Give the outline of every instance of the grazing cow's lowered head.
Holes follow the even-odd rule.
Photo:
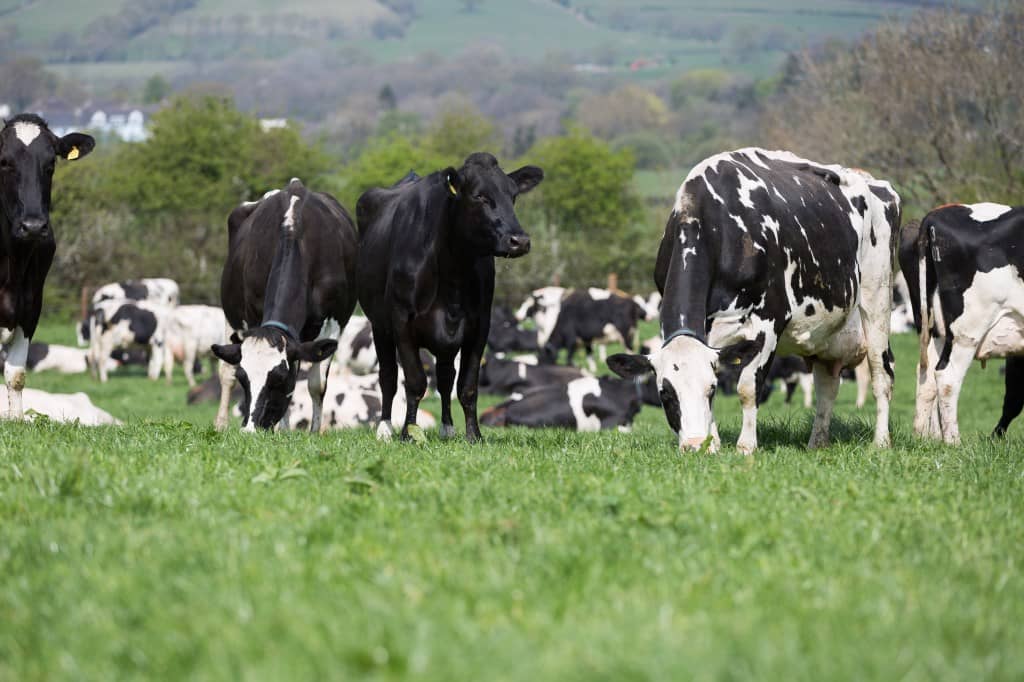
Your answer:
[[[650,372],[654,372],[661,402],[669,425],[678,437],[680,451],[697,451],[707,442],[709,452],[716,452],[721,445],[712,410],[717,384],[717,371],[721,365],[742,363],[747,354],[757,349],[755,342],[743,341],[721,349],[711,348],[690,333],[680,333],[670,337],[663,346],[647,355],[617,354],[608,358],[608,367],[622,378],[640,377]]]
[[[507,175],[499,166],[497,159],[489,153],[475,153],[467,158],[461,169],[449,168],[442,172],[447,188],[456,201],[454,227],[460,243],[468,245],[481,255],[515,258],[527,254],[530,249],[530,238],[520,225],[514,210],[516,197],[533,189],[543,178],[543,172],[539,167],[525,166]]]
[[[5,246],[10,247],[14,243],[30,244],[52,239],[49,220],[51,197],[51,184],[57,157],[73,160],[86,156],[96,144],[91,136],[72,132],[60,138],[50,131],[45,121],[33,114],[21,114],[6,122],[0,134],[0,205],[6,229],[2,231]]]
[[[236,377],[243,390],[243,397],[240,406],[243,430],[272,429],[285,415],[295,389],[300,361],[320,362],[332,356],[337,348],[337,342],[332,339],[323,339],[307,342],[299,342],[295,333],[270,324],[265,324],[244,334],[244,339],[232,334],[232,343],[212,346],[213,353],[220,359],[236,368]]]

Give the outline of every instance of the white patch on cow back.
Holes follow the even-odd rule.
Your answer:
[[[970,209],[970,217],[977,222],[987,222],[995,219],[1010,211],[1012,207],[1006,205],[990,202],[983,202],[966,206]]]
[[[613,295],[610,291],[606,289],[592,288],[588,288],[588,293],[592,299],[597,300],[605,300],[609,299]]]
[[[22,142],[25,146],[29,146],[42,132],[41,128],[37,124],[25,121],[19,121],[14,124],[15,133],[18,140]]]
[[[289,200],[289,205],[284,215],[283,224],[287,232],[293,232],[295,227],[295,216],[294,212],[296,204],[301,200],[298,196],[292,195]]]
[[[590,432],[599,431],[601,427],[600,417],[594,415],[587,415],[584,410],[583,401],[586,396],[592,395],[598,398],[601,394],[601,387],[598,379],[591,377],[586,377],[570,381],[567,385],[567,391],[570,408],[576,422],[576,430],[582,432]]]

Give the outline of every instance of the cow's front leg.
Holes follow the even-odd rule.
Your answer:
[[[7,415],[9,419],[20,420],[24,417],[22,401],[22,392],[25,384],[26,374],[26,366],[30,341],[25,335],[21,327],[16,327],[7,348],[7,356],[4,368],[4,375],[8,396],[8,406]]]
[[[307,385],[312,403],[312,414],[310,428],[310,433],[319,433],[322,429],[322,423],[323,401],[326,390],[328,372],[332,358],[321,362],[313,363],[309,371]]]
[[[830,437],[829,433],[832,414],[840,383],[839,374],[841,367],[838,363],[831,363],[815,362],[813,367],[814,379],[814,391],[816,395],[817,408],[808,445],[809,449],[824,447],[829,444]]]
[[[217,415],[216,416],[214,425],[216,430],[221,431],[227,428],[229,421],[230,398],[236,381],[236,372],[233,366],[223,361],[219,361],[218,367],[218,371],[221,387],[221,392]]]
[[[466,423],[466,438],[470,443],[483,440],[479,427],[477,409],[477,398],[480,366],[483,350],[483,345],[479,343],[479,347],[463,347],[457,382],[457,392],[460,403],[464,411]]]
[[[419,403],[425,395],[427,388],[427,377],[420,358],[418,349],[408,335],[401,335],[397,347],[398,358],[404,374],[407,412],[400,437],[404,441],[412,440],[408,429],[416,423]]]
[[[766,367],[770,365],[774,352],[762,350],[753,360],[742,369],[737,385],[737,389],[742,408],[742,424],[741,433],[737,442],[737,448],[743,455],[751,455],[757,449],[757,423],[758,403],[757,399],[762,389],[766,374]]]
[[[1018,357],[1011,357],[1006,359],[1005,370],[1005,390],[1001,417],[993,432],[993,437],[1004,437],[1009,425],[1024,409],[1024,358]]]
[[[441,437],[446,439],[454,436],[455,432],[451,410],[451,398],[456,376],[454,357],[438,357],[436,367],[436,372],[438,384],[438,391],[440,396],[442,408],[440,432]]]

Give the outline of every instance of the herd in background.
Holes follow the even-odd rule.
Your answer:
[[[92,149],[93,139],[76,133],[57,139],[36,116],[18,116],[0,131],[0,179],[3,201],[3,264],[9,278],[0,285],[0,325],[9,416],[20,418],[27,409],[84,423],[117,423],[82,394],[61,396],[24,390],[24,370],[92,371],[100,382],[124,363],[145,362],[150,379],[171,378],[175,362],[183,364],[192,402],[220,395],[216,426],[226,428],[233,394],[244,430],[286,428],[318,430],[373,425],[380,440],[393,437],[392,412],[398,410],[403,440],[412,437],[411,427],[437,424],[418,404],[431,389],[441,398],[440,435],[455,436],[450,402],[457,397],[465,414],[467,440],[480,439],[479,425],[628,430],[643,404],[661,406],[682,450],[716,449],[721,445],[712,410],[716,391],[739,394],[744,416],[737,449],[748,454],[757,448],[756,413],[777,382],[785,383],[787,403],[799,385],[807,408],[817,398],[809,448],[828,444],[831,414],[841,377],[852,370],[858,381],[858,408],[871,388],[876,402],[875,445],[889,446],[888,413],[894,375],[889,335],[917,328],[920,336],[915,432],[958,443],[957,402],[966,369],[975,358],[1007,357],[1005,408],[995,433],[1002,434],[1024,404],[1024,295],[1018,242],[1024,210],[998,204],[948,205],[902,227],[900,200],[890,184],[860,170],[815,163],[787,153],[751,148],[715,155],[693,168],[679,189],[653,269],[657,291],[645,297],[611,289],[544,287],[533,291],[516,311],[495,305],[495,257],[517,258],[530,252],[530,240],[515,215],[515,201],[543,181],[543,170],[529,165],[507,174],[490,153],[472,154],[464,164],[421,177],[411,173],[391,187],[369,190],[357,202],[355,221],[332,196],[306,188],[298,179],[234,210],[228,220],[229,253],[220,287],[223,307],[179,304],[179,285],[168,279],[127,280],[97,288],[77,333],[88,349],[30,343],[40,315],[42,285],[55,247],[48,216],[54,158],[78,159]],[[661,335],[642,344],[636,338],[639,321],[661,319]],[[504,401],[477,414],[479,392],[502,396]],[[200,386],[193,377],[209,358],[212,376]],[[608,343],[636,351],[607,357]],[[622,378],[595,375],[600,361]],[[585,351],[585,368],[573,365],[577,349]]]

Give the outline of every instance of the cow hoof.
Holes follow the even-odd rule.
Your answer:
[[[379,441],[391,441],[393,436],[393,429],[389,421],[380,421],[376,430],[376,439]]]
[[[449,439],[455,436],[456,432],[454,426],[450,424],[442,424],[439,429],[439,434],[442,439]]]
[[[737,443],[737,451],[741,454],[745,456],[752,456],[754,453],[757,447],[756,443]]]
[[[828,447],[830,443],[830,439],[827,435],[823,436],[812,434],[807,447],[809,449],[818,449]]]
[[[481,434],[477,431],[475,432],[467,431],[466,438],[467,442],[472,444],[483,443],[484,440]]]

